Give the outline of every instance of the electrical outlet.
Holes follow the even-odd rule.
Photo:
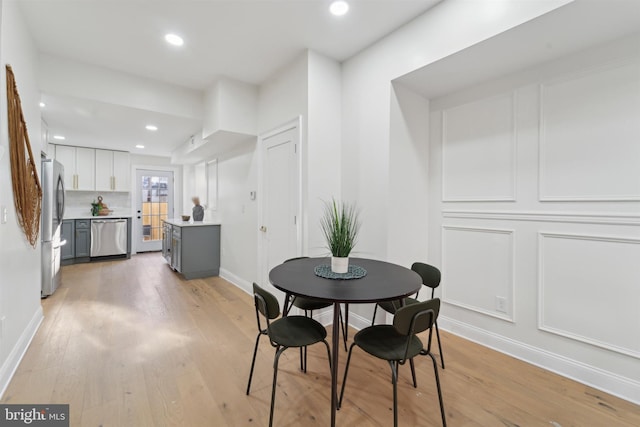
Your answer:
[[[2,224],[6,224],[7,222],[7,213],[8,215],[7,207],[5,206],[1,206],[0,209],[0,223]]]
[[[495,303],[496,307],[495,308],[497,312],[507,313],[507,301],[505,297],[497,296],[496,297]]]

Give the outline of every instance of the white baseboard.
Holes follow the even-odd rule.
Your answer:
[[[34,313],[30,321],[20,336],[18,340],[5,361],[0,368],[0,399],[2,398],[12,378],[15,373],[37,331],[43,320],[43,312],[41,307],[39,304],[37,309]]]
[[[220,268],[219,276],[244,291],[249,295],[253,296],[253,286],[252,282],[247,281],[232,273],[224,268]]]
[[[634,403],[640,405],[640,382],[627,378],[618,375],[565,357],[476,327],[444,316],[440,316],[438,322],[440,329],[521,360],[579,382]]]

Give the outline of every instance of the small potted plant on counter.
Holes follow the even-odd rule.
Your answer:
[[[354,204],[349,204],[332,199],[332,202],[324,201],[324,212],[320,222],[321,228],[326,240],[328,248],[332,255],[331,264],[331,268],[334,273],[344,274],[348,272],[349,264],[349,256],[356,243],[360,227],[359,213]]]

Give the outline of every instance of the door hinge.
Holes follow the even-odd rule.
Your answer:
[[[294,225],[297,225],[297,216],[294,216]]]
[[[297,154],[297,144],[294,144],[294,154]]]

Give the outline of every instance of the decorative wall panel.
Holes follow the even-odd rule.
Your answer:
[[[539,329],[636,357],[640,358],[640,282],[640,239],[549,233],[539,233]]]
[[[567,201],[596,200],[601,201],[640,200],[640,64],[636,62],[627,62],[604,67],[550,82],[541,85],[541,110],[539,196],[541,201],[563,200]]]
[[[510,230],[481,228],[442,226],[442,295],[445,302],[505,320],[514,321],[514,232]],[[497,298],[504,298],[504,312],[498,311]]]
[[[515,201],[515,160],[516,146],[514,108],[514,94],[507,94],[474,102],[443,111],[443,137],[442,141],[443,171],[443,201]]]

